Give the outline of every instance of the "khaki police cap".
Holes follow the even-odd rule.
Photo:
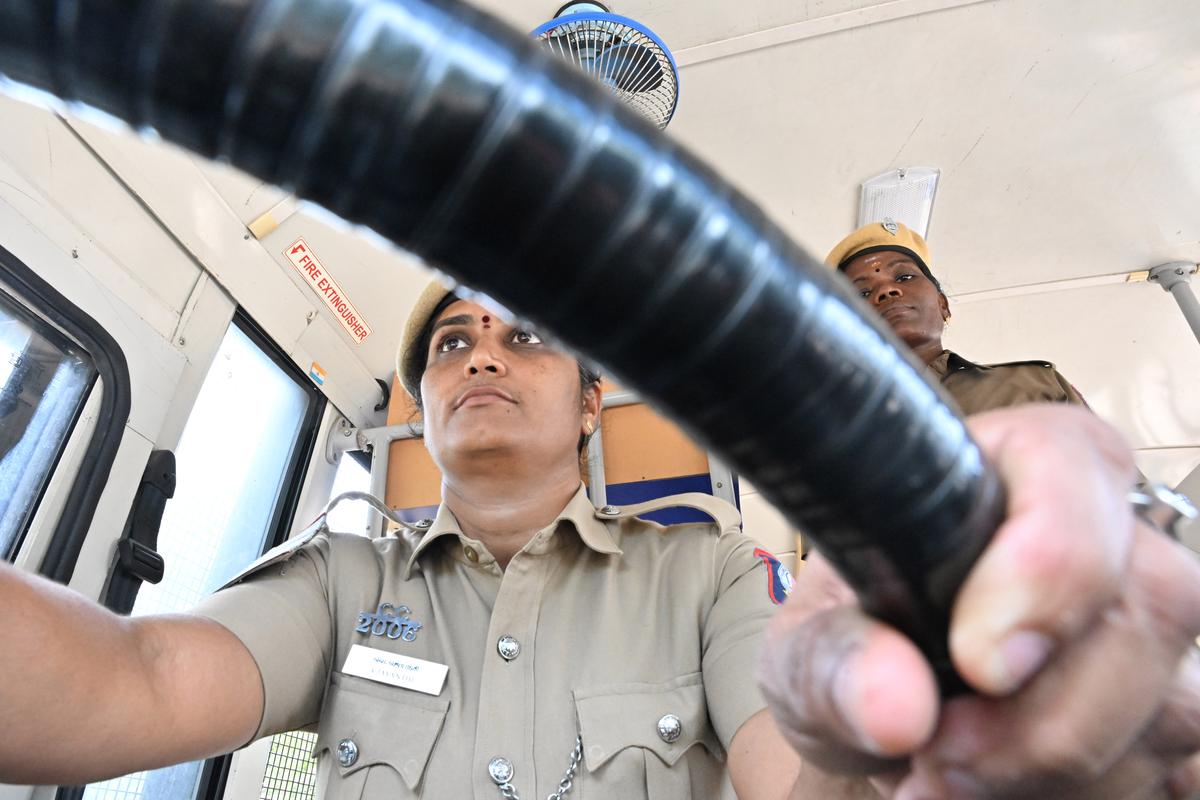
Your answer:
[[[924,272],[929,276],[929,250],[924,238],[903,224],[890,219],[879,222],[871,223],[856,230],[837,244],[825,259],[826,264],[839,270],[857,256],[882,251],[897,251],[911,257]]]
[[[404,388],[415,400],[420,398],[420,381],[427,353],[417,351],[421,334],[440,304],[452,291],[435,278],[421,293],[407,319],[396,358],[397,373]]]

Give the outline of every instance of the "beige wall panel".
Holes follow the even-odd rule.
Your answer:
[[[408,393],[401,385],[398,378],[393,375],[391,394],[387,415],[387,425],[403,424],[420,420],[420,414]]]
[[[674,425],[644,405],[630,405],[603,411],[601,429],[603,436],[606,483],[613,484],[708,473],[707,455]]]
[[[416,507],[439,505],[440,501],[441,476],[420,439],[412,439],[393,442],[390,451],[385,501],[390,507],[404,509]]]
[[[440,504],[441,473],[430,457],[421,439],[395,441],[390,448],[385,502],[391,507],[403,509]],[[389,403],[387,425],[405,424],[420,421],[420,415],[412,401],[397,379],[393,377],[391,399]]]

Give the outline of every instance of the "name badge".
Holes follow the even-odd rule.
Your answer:
[[[351,648],[342,670],[343,673],[382,683],[437,696],[443,690],[449,666],[354,644]]]

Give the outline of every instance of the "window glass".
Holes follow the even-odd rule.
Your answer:
[[[371,515],[377,513],[365,502],[348,500],[340,504],[331,511],[327,519],[327,525],[331,531],[342,533],[351,533],[367,536]],[[331,500],[344,492],[353,491],[370,492],[370,473],[354,457],[344,453],[340,458],[330,498]]]
[[[97,374],[91,358],[58,331],[5,294],[0,293],[0,557],[12,559],[40,498],[49,476],[63,448]]]
[[[259,555],[266,543],[312,401],[310,390],[272,360],[245,332],[235,325],[229,329],[204,382],[177,449],[177,489],[165,507],[157,547],[167,566],[162,583],[141,586],[133,610],[134,615],[180,612],[189,609]],[[195,795],[205,762],[196,762],[155,771],[140,773],[89,786],[84,793],[85,800],[191,800]]]

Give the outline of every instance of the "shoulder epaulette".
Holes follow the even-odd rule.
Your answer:
[[[712,495],[698,492],[694,492],[656,498],[637,504],[622,506],[609,505],[596,509],[595,514],[599,520],[615,520],[628,518],[668,508],[685,507],[700,511],[713,518],[722,533],[740,528],[741,516],[736,507],[725,501]]]
[[[1050,362],[1042,360],[1027,360],[1023,361],[1014,361],[983,365],[987,368],[1007,367],[1028,366],[1036,366],[1051,369],[1055,369],[1055,365]]]
[[[398,533],[401,528],[419,535],[427,531],[433,523],[433,519],[424,519],[411,523],[403,519],[393,510],[381,501],[368,493],[355,491],[343,493],[329,502],[320,516],[303,531],[265,553],[220,587],[218,591],[233,585],[269,566],[289,560],[294,554],[320,534],[329,532],[327,521],[328,514],[336,505],[345,500],[361,500],[366,502],[394,524]]]
[[[287,561],[299,550],[314,539],[320,533],[329,531],[326,525],[326,515],[322,514],[319,518],[303,531],[277,546],[269,550],[222,585],[217,591],[230,587],[269,566]]]

